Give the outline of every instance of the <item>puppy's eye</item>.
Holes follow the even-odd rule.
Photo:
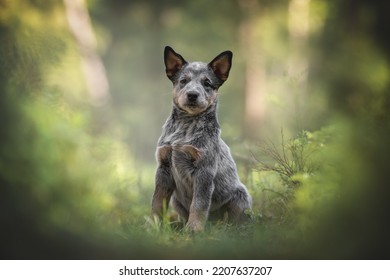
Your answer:
[[[210,80],[206,79],[207,80],[203,80],[205,81],[203,82],[205,87],[213,88],[212,87],[212,85]]]
[[[179,80],[179,83],[182,85],[184,85],[188,83],[188,79],[187,78],[183,78]]]

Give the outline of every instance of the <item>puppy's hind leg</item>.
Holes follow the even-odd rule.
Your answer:
[[[152,200],[152,214],[161,217],[168,208],[169,202],[175,188],[175,184],[172,173],[170,168],[171,148],[170,146],[163,146],[157,148],[157,157],[159,165],[156,173],[155,182],[155,189]]]
[[[175,210],[178,214],[179,216],[179,221],[183,223],[185,225],[186,222],[188,221],[189,213],[184,207],[177,199],[174,195],[172,198],[172,205]]]
[[[245,189],[241,187],[239,187],[239,188],[235,190],[232,198],[227,204],[228,219],[231,221],[241,223],[251,222],[253,219],[252,215],[251,215],[250,211],[252,207],[252,199],[251,197]]]

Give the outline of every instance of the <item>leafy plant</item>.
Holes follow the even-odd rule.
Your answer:
[[[282,181],[292,189],[299,186],[299,180],[296,180],[296,175],[303,174],[312,175],[319,167],[310,160],[311,156],[316,152],[318,147],[312,141],[312,134],[309,132],[304,130],[299,133],[297,137],[286,141],[282,129],[281,134],[281,144],[278,148],[276,144],[270,141],[259,147],[261,157],[254,155],[258,164],[256,169],[259,171],[269,171],[274,172],[279,175]]]
[[[282,129],[280,146],[269,140],[263,143],[259,148],[259,152],[253,155],[257,163],[255,169],[258,174],[258,185],[261,191],[260,200],[260,213],[262,217],[269,218],[276,218],[280,221],[285,221],[291,215],[291,208],[290,203],[295,197],[297,190],[301,187],[303,183],[317,174],[321,167],[321,151],[326,145],[330,137],[332,128],[327,128],[314,132],[302,131],[294,138],[286,140]]]

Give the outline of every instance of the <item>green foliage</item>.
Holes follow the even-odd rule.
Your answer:
[[[296,39],[289,25],[289,1],[271,4],[266,1],[231,1],[222,7],[217,2],[197,1],[168,2],[146,1],[89,1],[92,19],[98,38],[98,52],[103,58],[110,84],[111,101],[100,107],[89,105],[80,57],[82,52],[71,35],[62,2],[27,1],[15,0],[1,4],[0,21],[0,179],[0,217],[3,246],[2,250],[12,258],[209,258],[378,258],[377,252],[387,250],[388,177],[390,132],[389,117],[389,56],[386,32],[372,28],[384,22],[378,19],[387,10],[368,3],[356,2],[353,16],[340,4],[331,5],[321,0],[310,1],[309,26],[306,40]],[[157,220],[149,216],[155,173],[154,152],[155,144],[171,105],[170,83],[163,74],[162,47],[171,43],[189,59],[211,59],[219,50],[233,49],[235,56],[231,77],[222,89],[220,115],[224,133],[232,150],[243,179],[253,197],[254,223],[245,225],[234,225],[222,221],[207,223],[205,232],[195,235],[185,231],[182,224],[172,219],[172,210],[168,209],[164,219]],[[257,55],[258,70],[264,83],[266,126],[258,129],[270,139],[257,147],[241,140],[245,98],[246,64],[248,50]],[[309,69],[295,69],[286,63],[296,59]],[[257,160],[254,171],[250,169],[252,161],[246,156],[251,149]],[[248,24],[252,24],[252,41],[244,41]],[[280,126],[285,127],[280,136],[273,132]],[[259,3],[257,7],[242,7],[246,4]],[[285,135],[293,135],[300,132],[289,140]]]
[[[292,190],[299,181],[294,180],[297,176],[307,174],[309,175],[316,171],[316,167],[309,162],[310,157],[317,147],[317,145],[311,141],[310,142],[311,134],[307,131],[302,131],[296,138],[288,140],[286,144],[283,132],[281,130],[281,143],[280,148],[270,141],[259,147],[260,151],[260,155],[256,156],[258,163],[258,171],[272,171],[278,174],[285,184],[287,184]]]
[[[6,155],[9,160],[7,164],[2,166],[1,173],[13,184],[20,184],[25,186],[31,197],[43,214],[40,218],[46,223],[61,227],[66,225],[67,229],[73,231],[99,230],[116,224],[127,218],[127,213],[131,204],[139,199],[140,193],[133,191],[137,186],[138,175],[134,172],[134,165],[128,158],[129,153],[123,143],[105,135],[92,135],[85,131],[88,121],[87,114],[67,108],[51,107],[48,103],[39,99],[32,100],[28,99],[23,107],[23,116],[25,120],[19,137],[13,145],[15,149],[12,154]]]
[[[277,220],[284,221],[292,215],[291,202],[299,198],[295,197],[308,181],[322,173],[323,165],[323,157],[329,145],[329,141],[334,136],[333,128],[329,127],[316,132],[302,131],[295,137],[286,141],[283,130],[281,132],[281,144],[278,146],[270,140],[257,147],[259,151],[253,154],[256,160],[257,180],[254,186],[261,190],[262,194],[258,197],[262,201],[261,208],[261,215],[267,218],[276,218]]]

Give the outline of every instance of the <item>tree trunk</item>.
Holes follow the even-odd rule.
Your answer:
[[[97,51],[97,42],[92,27],[88,10],[86,6],[85,0],[64,0],[65,10],[66,8],[66,14],[71,31],[75,38],[80,51],[81,58],[81,62],[85,79],[90,102],[97,106],[105,104],[108,100],[109,96],[109,85],[104,65]]]
[[[300,130],[305,126],[307,119],[305,116],[307,109],[304,102],[307,98],[307,90],[308,68],[309,61],[307,54],[307,41],[309,30],[309,10],[310,0],[290,0],[288,10],[288,24],[290,48],[289,51],[288,68],[291,69],[289,74],[293,79],[296,86],[291,90],[292,95],[291,98],[293,98],[295,123],[294,128],[296,130]]]
[[[265,62],[261,50],[261,40],[259,34],[260,29],[259,24],[259,18],[260,8],[258,2],[255,0],[240,0],[239,3],[245,19],[241,24],[240,29],[240,37],[242,48],[245,52],[245,105],[244,128],[245,137],[250,140],[255,140],[259,138],[264,119],[266,108],[265,100],[266,84],[266,78]]]

